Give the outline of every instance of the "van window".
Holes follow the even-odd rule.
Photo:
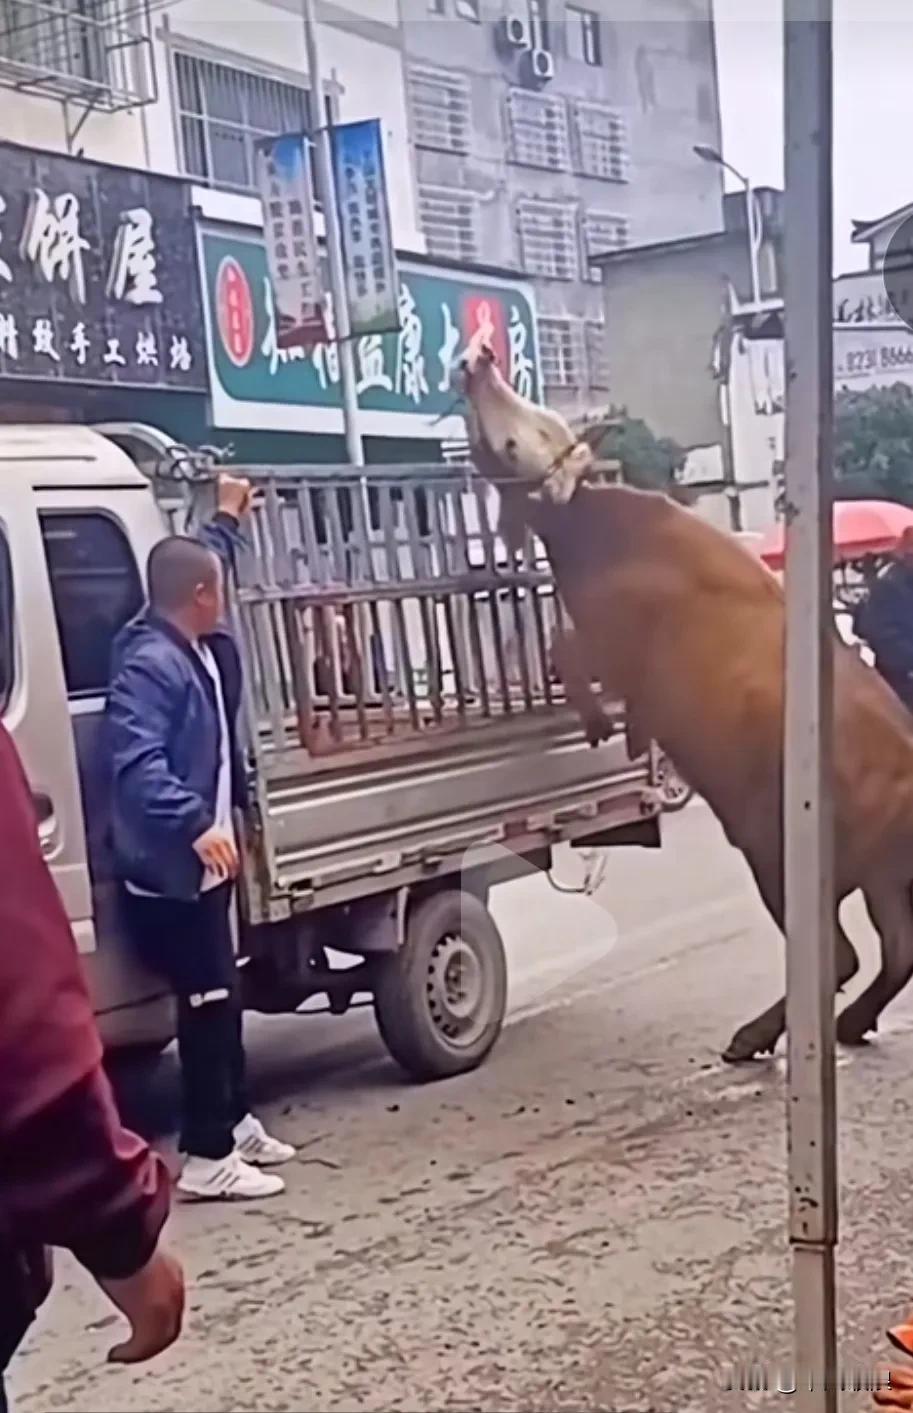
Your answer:
[[[10,558],[6,540],[0,532],[0,711],[4,710],[8,703],[12,691],[14,675],[14,623],[12,577]]]
[[[101,513],[42,514],[41,525],[69,697],[83,697],[103,694],[108,687],[112,642],[123,625],[140,610],[143,602],[143,591],[134,555],[125,534],[113,520]]]

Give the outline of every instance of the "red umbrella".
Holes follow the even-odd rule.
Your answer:
[[[834,556],[837,563],[856,559],[868,554],[886,553],[894,550],[906,530],[913,529],[913,509],[893,502],[877,500],[834,501],[833,512]],[[767,533],[756,550],[769,568],[783,569],[785,557],[785,527],[780,524]]]

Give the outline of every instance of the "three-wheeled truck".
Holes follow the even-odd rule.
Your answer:
[[[654,759],[629,760],[621,731],[600,749],[589,749],[552,670],[549,645],[563,614],[541,552],[533,545],[512,561],[495,533],[495,496],[464,468],[436,465],[387,468],[242,468],[260,492],[229,597],[246,676],[244,723],[253,798],[236,921],[245,1004],[261,1011],[293,1011],[320,995],[334,1014],[369,996],[388,1050],[413,1077],[432,1078],[469,1070],[488,1053],[501,1028],[508,988],[503,944],[486,904],[491,886],[535,865],[548,869],[555,845],[607,846],[660,843]],[[0,429],[0,708],[22,754],[37,805],[43,851],[60,887],[89,976],[104,1037],[111,1049],[161,1048],[173,1035],[172,1007],[160,984],[137,966],[124,937],[109,844],[102,727],[112,638],[144,602],[143,574],[150,548],[168,531],[184,532],[213,510],[214,465],[147,427],[53,427]]]

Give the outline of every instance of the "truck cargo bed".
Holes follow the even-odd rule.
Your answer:
[[[507,850],[526,856],[563,840],[599,835],[656,814],[650,759],[628,759],[620,710],[617,735],[597,750],[588,747],[553,666],[551,644],[567,622],[541,545],[530,539],[512,560],[497,532],[497,495],[463,467],[245,469],[261,490],[247,551],[240,558],[233,608],[246,667],[247,717],[259,811],[259,851],[249,886],[254,919],[265,920],[489,863]]]

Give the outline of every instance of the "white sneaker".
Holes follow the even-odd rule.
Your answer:
[[[197,1156],[188,1157],[176,1187],[183,1196],[199,1200],[251,1200],[271,1197],[284,1191],[285,1183],[279,1176],[266,1174],[245,1162],[236,1151],[222,1159],[215,1160]]]
[[[296,1150],[292,1146],[268,1135],[261,1121],[252,1114],[248,1114],[234,1129],[236,1152],[246,1163],[262,1167],[277,1166],[294,1159]]]

